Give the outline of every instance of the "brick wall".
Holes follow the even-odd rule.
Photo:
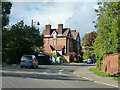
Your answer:
[[[66,37],[63,37],[59,38],[44,38],[44,46],[51,45],[53,46],[53,41],[55,41],[55,45],[59,45],[63,46],[64,44],[65,48],[65,52],[63,53],[66,53]]]
[[[120,68],[118,63],[119,61],[119,56],[118,58],[119,54],[111,54],[109,55],[105,55],[103,58],[103,60],[102,71],[107,73],[111,73],[118,74],[116,73],[120,72]]]

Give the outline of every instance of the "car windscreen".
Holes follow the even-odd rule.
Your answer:
[[[24,56],[20,59],[23,60],[32,60],[32,56]]]

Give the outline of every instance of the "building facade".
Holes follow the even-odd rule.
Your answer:
[[[70,52],[75,52],[77,54],[81,53],[80,52],[80,37],[79,32],[76,32],[76,30],[72,30],[69,28],[63,28],[63,24],[58,24],[58,29],[51,29],[51,25],[50,24],[45,26],[45,30],[43,30],[42,35],[44,35],[44,51],[48,53],[50,53],[55,50],[61,55],[65,55]]]

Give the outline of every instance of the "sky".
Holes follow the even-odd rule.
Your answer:
[[[52,26],[52,28],[58,28],[58,24],[63,24],[64,28],[71,28],[72,31],[73,29],[79,32],[80,34],[81,39],[85,34],[90,32],[95,31],[94,25],[95,24],[91,23],[97,19],[97,13],[95,13],[94,9],[98,8],[97,3],[97,1],[93,0],[93,2],[89,2],[88,0],[84,2],[75,0],[76,1],[62,1],[60,2],[55,0],[50,2],[51,1],[46,0],[37,2],[36,0],[33,3],[33,0],[31,1],[19,0],[19,2],[17,2],[13,0],[11,0],[12,4],[13,4],[12,7],[10,17],[10,25],[14,24],[22,20],[24,20],[25,24],[30,25],[32,20],[35,22],[40,22],[40,26],[39,26],[41,33],[44,28],[45,30],[45,25],[47,24],[51,24]]]

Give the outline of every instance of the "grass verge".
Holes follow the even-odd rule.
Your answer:
[[[120,76],[118,75],[117,74],[114,78],[114,75],[110,75],[106,73],[101,71],[97,68],[90,68],[89,71],[90,71],[97,75],[104,77],[113,77],[114,80],[120,81]]]
[[[90,68],[89,71],[90,71],[97,75],[104,77],[109,77],[109,74],[105,73],[101,71],[97,68]]]

